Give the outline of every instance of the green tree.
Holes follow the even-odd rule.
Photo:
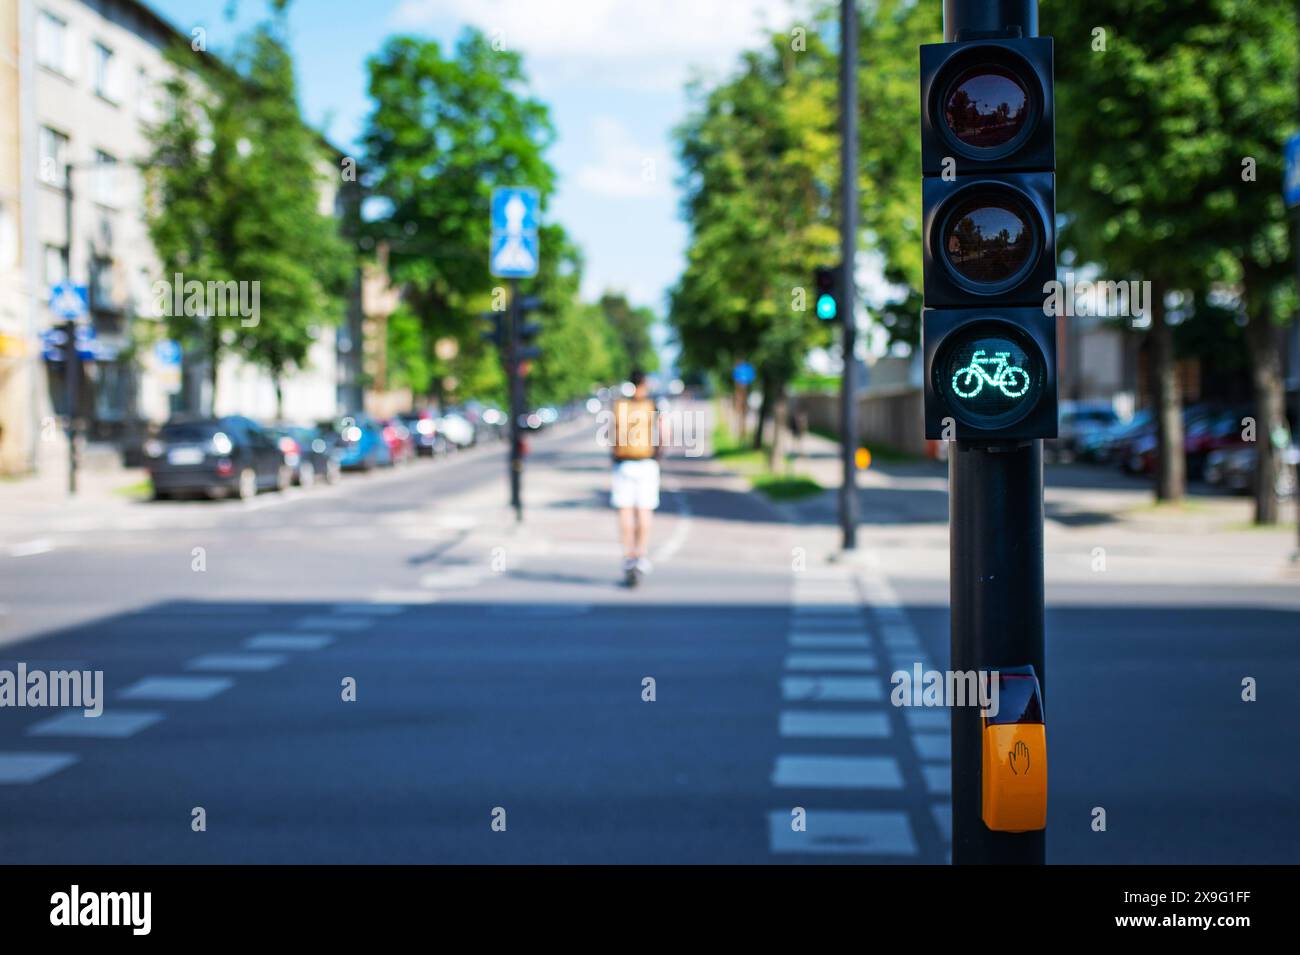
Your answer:
[[[755,443],[761,440],[765,412],[782,404],[785,386],[798,371],[809,347],[829,342],[828,330],[815,318],[809,287],[814,266],[838,258],[833,213],[838,162],[833,105],[833,70],[827,67],[829,52],[817,35],[774,34],[763,49],[744,54],[737,74],[711,90],[693,86],[694,110],[676,132],[679,158],[683,167],[684,211],[691,233],[685,269],[671,296],[670,319],[681,346],[681,360],[685,370],[726,375],[735,362],[746,359],[756,366],[765,402]]]
[[[213,62],[198,65],[187,49],[175,54],[179,71],[168,87],[173,106],[153,134],[154,150],[145,165],[150,200],[146,223],[167,275],[182,274],[185,281],[240,283],[248,302],[257,301],[258,314],[171,314],[167,315],[168,334],[192,346],[201,342],[209,360],[213,403],[222,357],[233,353],[267,370],[275,382],[278,405],[283,375],[302,366],[319,328],[338,322],[353,259],[334,218],[319,211],[323,181],[338,172],[324,143],[301,119],[293,76],[293,65],[284,38],[284,3],[277,3],[275,20],[263,23],[240,40],[228,67]]]
[[[1172,293],[1202,304],[1213,295],[1233,297],[1247,319],[1256,395],[1261,473],[1270,475],[1277,464],[1267,436],[1283,420],[1282,389],[1274,325],[1285,316],[1290,295],[1286,219],[1279,195],[1281,143],[1296,119],[1297,24],[1291,0],[1100,0],[1085,7],[1060,0],[1045,0],[1041,15],[1042,31],[1056,38],[1058,209],[1068,218],[1061,242],[1084,262],[1099,263],[1109,279],[1144,278],[1152,283],[1151,337],[1161,450],[1156,492],[1160,499],[1180,499],[1185,485],[1180,397],[1175,373],[1173,336],[1166,303]],[[1270,481],[1263,479],[1255,510],[1259,522],[1277,519]]]
[[[614,377],[624,377],[635,367],[648,372],[658,370],[658,356],[654,348],[651,336],[651,328],[656,320],[653,310],[647,307],[633,307],[623,293],[605,292],[597,303],[598,322],[604,323],[608,332],[607,338],[611,356],[617,367],[612,369]]]
[[[501,284],[488,273],[490,195],[495,186],[526,185],[539,189],[544,207],[555,186],[555,172],[543,156],[555,136],[546,105],[525,93],[527,81],[519,53],[494,49],[489,39],[477,30],[467,29],[448,55],[436,41],[407,36],[392,37],[368,63],[369,91],[373,104],[363,136],[366,154],[362,177],[371,195],[383,200],[384,213],[369,224],[370,237],[390,243],[389,272],[422,328],[421,351],[428,357],[436,340],[453,336],[460,346],[454,365],[459,380],[490,388],[492,376],[479,341],[477,314],[491,307],[492,290]],[[551,251],[543,245],[543,266]],[[442,377],[434,373],[435,388]]]

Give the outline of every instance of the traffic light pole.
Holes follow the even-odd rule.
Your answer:
[[[70,495],[76,495],[78,480],[77,413],[80,368],[76,337],[77,324],[75,320],[69,320],[65,326],[67,336],[65,358],[65,401],[67,405],[66,432],[68,444],[68,490]],[[65,233],[64,280],[70,282],[72,274],[73,222],[73,164],[66,163],[64,173]]]
[[[856,454],[857,428],[856,420],[854,270],[858,216],[857,173],[858,158],[857,89],[858,19],[856,0],[841,0],[841,49],[839,82],[841,153],[841,260],[838,310],[842,327],[843,370],[841,380],[841,409],[840,421],[842,477],[838,501],[843,550],[850,551],[856,549],[857,513]]]
[[[1011,442],[957,441],[949,456],[950,534],[951,670],[958,672],[1031,664],[1038,678],[1046,707],[1044,656],[1044,576],[1042,440]],[[982,720],[978,706],[956,706],[951,708],[952,856],[953,864],[1043,864],[1045,860],[1045,830],[1016,833],[989,830],[982,820]],[[947,43],[966,38],[962,33],[992,33],[1019,25],[1023,36],[1037,36],[1037,0],[944,0],[944,32]]]
[[[509,436],[510,440],[509,469],[510,491],[510,502],[518,522],[522,521],[521,486],[523,463],[521,430],[519,420],[523,412],[522,378],[519,367],[520,337],[520,326],[523,319],[519,301],[519,281],[511,278],[506,353],[508,400],[510,420]]]

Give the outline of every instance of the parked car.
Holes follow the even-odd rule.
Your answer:
[[[432,456],[445,453],[448,449],[447,438],[439,431],[437,418],[430,410],[426,409],[421,411],[404,414],[398,417],[411,434],[415,444],[416,454],[426,456]]]
[[[323,434],[333,438],[339,451],[340,466],[344,470],[359,470],[368,471],[378,466],[388,466],[392,464],[392,455],[379,423],[366,414],[345,415],[333,421],[322,422],[318,427]]]
[[[1189,422],[1185,436],[1188,474],[1191,478],[1203,477],[1207,456],[1212,452],[1242,445],[1242,419],[1252,414],[1248,408],[1237,407],[1208,413]]]
[[[1044,452],[1049,459],[1068,462],[1081,457],[1081,449],[1093,435],[1120,424],[1121,420],[1109,402],[1085,402],[1063,401],[1059,405],[1058,418],[1058,438],[1045,441]]]
[[[453,448],[464,448],[476,444],[477,431],[469,419],[458,409],[451,409],[441,415],[439,421],[439,428]]]
[[[1253,493],[1255,484],[1258,453],[1256,445],[1243,445],[1211,451],[1206,457],[1204,475],[1209,484],[1239,493]],[[1288,498],[1296,493],[1297,466],[1300,462],[1300,448],[1294,444],[1283,450],[1282,463],[1275,484],[1275,494],[1282,499]]]
[[[1079,436],[1075,443],[1077,457],[1082,460],[1104,463],[1118,463],[1123,445],[1135,435],[1140,433],[1150,425],[1153,419],[1149,409],[1143,409],[1128,420]]]
[[[319,429],[281,424],[268,429],[276,438],[288,464],[294,469],[293,483],[305,488],[310,487],[319,479],[333,485],[340,479],[342,467],[340,462],[341,454],[335,441],[321,433]]]
[[[254,421],[241,416],[171,420],[162,427],[157,438],[145,442],[145,457],[155,499],[165,499],[179,494],[196,493],[212,496],[236,496],[243,499],[252,498],[259,490],[284,489],[292,480],[293,470],[273,436]]]
[[[415,440],[411,432],[399,418],[395,417],[381,422],[382,435],[389,449],[392,464],[408,463],[416,459],[417,453]]]

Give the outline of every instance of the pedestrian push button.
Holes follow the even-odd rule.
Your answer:
[[[996,713],[991,705],[984,713],[982,740],[982,818],[988,828],[995,831],[1018,832],[1044,829],[1046,825],[1047,767],[1044,721],[1040,687],[1032,666],[1002,668],[997,672],[998,688]]]

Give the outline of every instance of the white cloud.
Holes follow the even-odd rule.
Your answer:
[[[575,186],[601,197],[620,199],[661,199],[671,197],[672,161],[664,144],[649,146],[637,143],[629,129],[619,120],[606,115],[593,119],[591,135],[595,148],[591,159],[579,168],[575,177]]]
[[[783,28],[795,22],[796,13],[806,13],[807,0],[548,0],[403,0],[393,15],[393,26],[403,29],[426,28],[449,20],[472,23],[507,47],[525,53],[529,71],[542,85],[593,85],[643,90],[679,90],[696,66],[717,74],[731,69],[737,52],[753,46],[767,28]]]

